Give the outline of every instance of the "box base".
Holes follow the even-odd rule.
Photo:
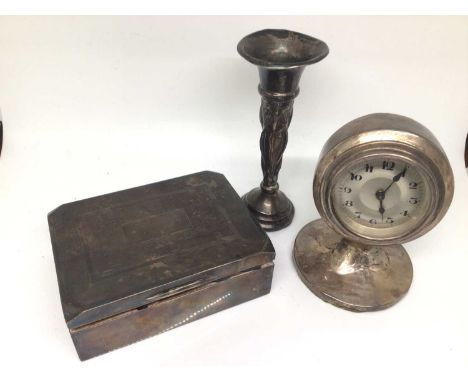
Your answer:
[[[198,319],[269,293],[271,286],[274,264],[271,262],[259,267],[199,287],[140,307],[94,323],[69,330],[81,361],[83,361],[110,351],[167,331]]]

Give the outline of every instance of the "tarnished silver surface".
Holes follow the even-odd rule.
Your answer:
[[[261,164],[263,175],[263,180],[260,186],[251,190],[243,198],[252,216],[261,226],[265,230],[270,231],[282,229],[290,224],[294,215],[294,208],[292,203],[284,193],[279,190],[278,177],[288,140],[288,129],[292,118],[294,99],[299,93],[299,84],[301,76],[306,66],[318,62],[327,56],[328,48],[325,43],[315,38],[296,32],[277,29],[268,29],[256,32],[244,37],[238,44],[237,49],[240,55],[258,67],[260,79],[258,89],[261,96],[260,119],[262,130],[260,138]]]
[[[236,192],[222,174],[205,171],[172,179],[65,204],[50,213],[48,218],[58,282],[64,316],[80,358],[84,360],[162,332],[221,310],[269,293],[273,272],[274,249],[268,237],[252,219]]]
[[[331,229],[323,220],[319,219],[307,224],[299,233],[294,244],[294,259],[297,270],[302,280],[311,291],[323,300],[339,307],[358,312],[381,310],[390,307],[401,299],[407,292],[412,282],[413,270],[410,258],[405,250],[401,245],[380,246],[368,246],[350,242],[343,238]]]
[[[289,225],[291,222],[294,215],[294,207],[292,203],[284,193],[278,189],[274,192],[267,192],[263,187],[258,187],[253,189],[243,196],[242,199],[245,203],[251,215],[260,225],[265,231],[273,231],[281,229]]]

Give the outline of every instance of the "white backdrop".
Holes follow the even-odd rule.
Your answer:
[[[468,17],[228,17],[12,18],[0,18],[0,104],[4,125],[4,146],[0,163],[0,250],[2,261],[1,368],[8,380],[39,378],[73,381],[147,379],[269,379],[280,376],[291,379],[291,372],[306,380],[326,380],[341,377],[347,380],[408,379],[466,380],[468,376],[468,300],[467,177],[462,160],[468,124]],[[258,185],[261,179],[258,112],[257,69],[237,55],[236,44],[245,34],[267,27],[288,28],[318,37],[328,43],[331,54],[321,62],[306,69],[301,81],[301,93],[297,99],[279,182],[297,208],[291,227],[269,234],[277,252],[276,266],[271,294],[144,341],[80,364],[62,315],[46,216],[48,212],[63,203],[208,169],[224,173],[240,195]],[[452,206],[443,221],[426,236],[405,245],[414,264],[414,281],[409,293],[398,305],[378,313],[356,314],[335,308],[312,295],[296,275],[291,256],[294,238],[303,225],[318,217],[310,190],[318,154],[327,138],[347,121],[371,112],[392,112],[412,117],[431,129],[444,147],[454,170],[456,190]]]

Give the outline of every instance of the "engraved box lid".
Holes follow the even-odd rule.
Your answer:
[[[62,205],[48,215],[50,232],[64,316],[69,328],[76,328],[157,301],[210,282],[222,279],[246,270],[258,267],[273,260],[275,253],[269,238],[250,216],[242,201],[224,176],[220,174],[207,171]]]

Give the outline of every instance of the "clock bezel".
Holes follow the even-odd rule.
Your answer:
[[[453,197],[453,174],[448,160],[439,143],[428,130],[415,121],[405,117],[388,114],[374,114],[353,121],[343,127],[334,134],[325,145],[318,163],[314,179],[313,191],[315,203],[320,214],[331,228],[347,239],[365,244],[376,245],[388,245],[405,243],[423,235],[433,228],[444,216]],[[429,198],[427,213],[423,217],[419,224],[406,233],[382,238],[372,237],[347,226],[341,222],[333,208],[332,195],[339,174],[355,165],[377,156],[389,157],[412,164],[426,179],[428,187],[427,193]],[[378,127],[372,130],[372,124]]]
[[[341,159],[344,166],[339,163],[334,167],[334,171],[329,175],[330,179],[326,186],[326,200],[327,204],[325,212],[331,223],[336,226],[337,231],[344,236],[352,240],[364,242],[370,244],[391,244],[405,242],[411,240],[413,236],[417,235],[427,222],[433,219],[439,192],[438,191],[435,180],[429,169],[422,165],[409,153],[389,147],[383,147],[380,144],[379,147],[365,148],[359,147],[360,156],[349,160],[345,154]],[[334,202],[333,193],[337,183],[342,179],[342,174],[360,163],[377,159],[383,158],[405,163],[416,169],[416,170],[425,180],[427,189],[425,194],[430,196],[424,212],[418,222],[418,226],[410,227],[412,229],[405,234],[395,234],[384,237],[377,235],[372,235],[371,232],[379,232],[391,231],[388,227],[382,228],[378,226],[371,228],[363,224],[356,220],[353,225],[349,225],[341,219],[336,211],[337,207]]]

